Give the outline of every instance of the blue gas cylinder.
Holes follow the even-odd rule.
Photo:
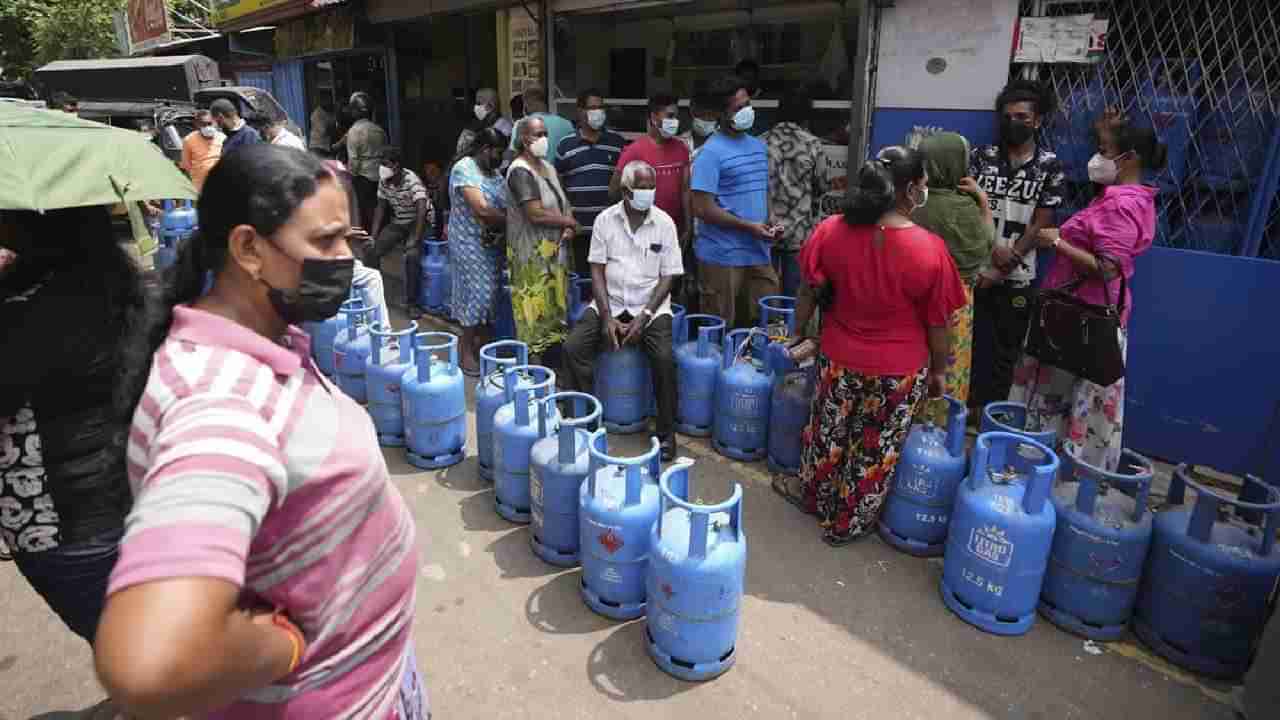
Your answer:
[[[1124,449],[1117,472],[1109,472],[1093,466],[1064,450],[1062,477],[1052,493],[1058,523],[1039,605],[1040,614],[1061,628],[1087,638],[1105,641],[1118,639],[1125,632],[1136,600],[1139,583],[1151,540],[1153,522],[1146,506],[1154,470],[1152,462],[1134,452]]]
[[[420,308],[427,308],[429,304],[429,294],[430,280],[429,267],[432,260],[426,243],[433,238],[425,237],[422,241],[417,268],[406,268],[406,272],[413,271],[419,274],[418,294],[414,301]]]
[[[773,380],[773,375],[764,359],[767,338],[760,329],[736,329],[726,334],[723,347],[722,367],[716,384],[712,444],[717,451],[730,458],[746,461],[754,461],[763,458],[767,452],[767,437]]]
[[[636,345],[628,345],[619,349],[603,352],[598,357],[594,373],[595,392],[603,407],[603,423],[610,433],[627,434],[640,432],[648,428],[649,404],[652,393],[652,381],[648,357]]]
[[[413,336],[417,330],[417,323],[412,321],[406,329],[396,331],[383,322],[376,322],[369,325],[370,343],[370,353],[365,364],[367,407],[372,419],[381,445],[391,447],[403,447],[405,443],[405,427],[401,389],[401,381],[404,374],[413,365]]]
[[[198,228],[198,214],[189,201],[184,200],[176,202],[165,201],[165,209],[161,216],[158,231],[158,245],[153,262],[155,269],[160,270],[173,265],[180,245],[192,237]]]
[[[759,301],[759,327],[767,333],[769,340],[763,360],[775,374],[775,381],[781,382],[785,373],[795,366],[785,348],[795,334],[796,298],[788,296],[776,295],[763,297]]]
[[[505,381],[502,368],[528,364],[528,348],[525,343],[513,340],[499,340],[482,347],[479,354],[480,376],[475,387],[475,405],[478,464],[479,478],[492,481],[494,464],[492,443],[493,417],[498,408],[506,402]],[[527,387],[528,375],[520,375],[516,379]]]
[[[569,303],[567,307],[567,316],[570,329],[577,324],[589,307],[592,300],[592,281],[590,277],[571,279],[569,283]]]
[[[493,428],[494,478],[495,488],[495,511],[509,522],[524,524],[530,522],[530,464],[532,447],[539,440],[558,432],[559,415],[553,403],[549,409],[542,400],[555,391],[555,373],[547,367],[535,365],[518,365],[504,368],[504,395],[506,402],[494,413]],[[527,384],[519,380],[521,375],[529,377]]]
[[[347,395],[359,403],[365,403],[367,399],[367,388],[365,378],[367,359],[371,351],[370,337],[368,333],[368,318],[376,313],[376,309],[367,305],[361,300],[349,300],[344,302],[339,312],[345,319],[345,327],[338,335],[334,345],[334,367],[336,383]]]
[[[681,334],[684,318],[687,314],[685,306],[675,303],[670,303],[672,327],[672,344],[673,350],[684,341]],[[654,383],[652,373],[649,377],[650,383],[648,396],[647,416],[656,418],[658,414],[657,407],[657,400],[656,383]],[[677,388],[677,398],[679,393]]]
[[[411,464],[422,469],[436,469],[455,465],[463,460],[468,433],[466,411],[465,380],[458,363],[458,340],[456,336],[443,332],[428,332],[414,335],[413,365],[406,368],[400,379],[405,431],[406,459]]]
[[[968,414],[965,404],[947,395],[947,428],[939,428],[931,421],[912,427],[901,453],[890,489],[878,522],[878,533],[885,542],[906,553],[922,557],[943,555],[946,543],[948,526],[958,487],[965,476],[965,427]]]
[[[1136,635],[1161,656],[1180,666],[1214,677],[1236,679],[1247,669],[1255,641],[1268,617],[1268,604],[1280,576],[1280,555],[1274,542],[1280,527],[1280,491],[1249,475],[1246,480],[1265,501],[1250,503],[1227,497],[1191,479],[1185,464],[1175,469],[1168,494],[1168,507],[1155,514],[1152,543],[1139,593],[1133,624]],[[1248,523],[1240,517],[1242,511],[1256,512],[1260,522]],[[1194,504],[1185,504],[1186,486],[1195,490]]]
[[[947,538],[943,572],[940,587],[944,603],[963,620],[983,630],[1000,635],[1022,635],[1032,626],[1053,538],[1056,514],[1048,497],[1060,463],[1051,448],[1021,435],[1001,431],[979,434],[972,457],[969,476],[958,489]]]
[[[983,407],[979,430],[980,433],[997,431],[1014,433],[1028,437],[1046,446],[1056,447],[1056,430],[1041,430],[1036,427],[1029,427],[1028,408],[1024,403],[1014,402],[993,402]]]
[[[530,462],[530,489],[531,511],[530,543],[534,554],[550,564],[563,567],[573,567],[579,563],[579,524],[578,509],[580,488],[589,470],[590,427],[600,418],[601,408],[599,401],[589,394],[577,392],[558,392],[550,395],[542,402],[552,407],[562,401],[573,405],[572,416],[561,412],[559,429],[556,434],[538,440],[532,448]]]
[[[443,315],[450,290],[448,276],[447,241],[428,240],[423,243],[425,248],[425,255],[422,262],[426,270],[426,296],[427,304],[424,309],[436,315]]]
[[[646,639],[650,656],[663,671],[686,681],[706,681],[726,672],[735,663],[748,549],[742,521],[742,488],[736,482],[731,497],[713,506],[691,502],[690,461],[683,461],[663,472],[660,482],[660,513],[651,530],[651,552],[646,579],[647,606]]]
[[[781,379],[775,382],[771,393],[768,436],[767,465],[771,471],[779,473],[798,473],[801,464],[802,434],[809,422],[816,377],[816,365],[811,362],[804,367],[780,373]]]
[[[675,418],[675,429],[685,435],[704,437],[711,435],[714,413],[715,390],[722,364],[722,345],[724,339],[725,322],[715,315],[692,314],[681,319],[679,336],[683,339],[676,344],[674,353],[678,388]]]
[[[646,612],[645,575],[650,553],[650,530],[659,513],[659,493],[657,481],[660,469],[658,438],[651,438],[650,449],[639,457],[623,458],[609,455],[606,430],[602,428],[591,435],[590,467],[579,496],[580,558],[582,566],[581,595],[588,608],[607,617],[620,620],[636,619]]]

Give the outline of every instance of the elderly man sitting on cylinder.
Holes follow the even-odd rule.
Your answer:
[[[613,350],[636,344],[649,358],[656,390],[657,412],[656,429],[665,462],[675,458],[674,417],[676,398],[676,373],[673,354],[673,321],[669,297],[674,277],[684,274],[676,225],[668,214],[654,205],[657,177],[654,168],[644,161],[633,161],[624,166],[621,178],[624,199],[601,212],[594,222],[588,257],[591,270],[594,301],[572,329],[564,345],[565,376],[573,389],[594,393],[594,366],[601,349]]]

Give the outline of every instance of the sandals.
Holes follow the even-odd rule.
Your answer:
[[[805,502],[803,491],[800,486],[799,476],[783,474],[775,474],[770,484],[775,492],[803,513],[809,515],[815,514],[808,509]]]

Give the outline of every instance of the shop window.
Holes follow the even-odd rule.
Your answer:
[[[572,118],[577,92],[595,86],[609,95],[610,126],[628,135],[643,132],[646,125],[646,95],[666,91],[680,98],[684,107],[690,97],[733,71],[740,60],[753,60],[760,66],[760,92],[753,103],[757,109],[756,132],[765,132],[773,123],[778,99],[787,88],[805,87],[816,101],[811,130],[833,144],[848,143],[847,126],[852,93],[856,29],[860,4],[746,1],[729,4],[715,0],[660,4],[616,12],[584,12],[555,16],[555,90],[559,93],[557,111]],[[642,86],[644,91],[622,94],[616,90]],[[645,54],[637,73],[634,50]],[[682,129],[688,129],[690,117],[682,111]]]

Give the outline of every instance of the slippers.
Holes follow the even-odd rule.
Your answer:
[[[802,512],[809,515],[813,514],[806,506],[802,492],[799,486],[799,478],[793,475],[775,474],[771,484],[774,491]]]
[[[828,545],[832,547],[842,547],[852,543],[861,537],[861,535],[839,536],[835,536],[824,533],[822,536],[823,541]]]
[[[459,366],[464,376],[471,378],[480,378],[480,372],[479,368],[468,368]]]

